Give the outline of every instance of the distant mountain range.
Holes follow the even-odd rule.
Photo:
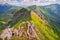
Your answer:
[[[54,15],[53,13],[57,14],[54,16],[59,16],[60,14],[59,15],[60,11],[60,5],[58,4],[55,4],[51,5],[42,7],[44,8],[50,13]]]
[[[14,6],[7,4],[0,4],[0,13],[6,12],[7,11],[14,7],[17,8],[24,8],[26,7],[18,6]],[[60,6],[60,4],[52,4],[51,5],[41,6],[46,8],[45,9],[47,8],[48,9],[53,7],[57,9],[56,10],[59,14],[60,10],[59,12]],[[49,11],[50,11],[50,10],[49,9]]]
[[[0,13],[2,13],[7,11],[13,6],[11,6],[7,4],[3,4],[5,5],[1,4],[0,5]]]
[[[10,10],[10,9],[17,8],[24,8],[21,6],[14,6],[7,4],[0,4],[0,14],[3,13],[4,13]]]

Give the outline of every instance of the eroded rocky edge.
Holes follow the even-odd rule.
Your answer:
[[[24,37],[27,39],[25,40],[40,40],[38,36],[40,33],[36,26],[31,22],[26,21],[28,22],[23,22],[16,28],[8,28],[4,29],[1,35],[0,36],[1,39],[5,40],[6,37],[8,39],[6,40],[11,40],[13,36],[15,36],[19,38]],[[39,34],[36,33],[37,31],[38,33]]]

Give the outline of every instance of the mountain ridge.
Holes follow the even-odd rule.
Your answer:
[[[46,10],[38,6],[33,6],[32,8],[28,7],[28,8],[23,8],[14,13],[12,19],[6,24],[7,26],[4,27],[18,28],[20,26],[26,27],[24,26],[26,23],[24,25],[21,25],[23,22],[27,22],[28,21],[28,22],[32,22],[36,28],[37,27],[38,30],[39,30],[40,34],[38,34],[38,32],[36,32],[36,30],[35,30],[36,34],[38,34],[38,38],[39,38],[39,40],[60,40],[59,36],[60,37],[60,31],[59,30],[60,30],[59,28],[57,28],[57,26],[53,25],[52,21],[50,25],[50,19],[48,19],[52,17],[52,18],[55,18],[55,17],[53,17],[49,14],[49,12],[47,12]],[[14,36],[16,38],[16,40],[19,40],[16,38],[16,36]],[[15,39],[12,36],[13,40]],[[32,8],[34,8],[32,9]],[[52,20],[52,19],[51,19]],[[27,26],[26,26],[27,27]]]

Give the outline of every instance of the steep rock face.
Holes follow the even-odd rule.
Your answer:
[[[9,27],[13,27],[16,23],[20,21],[21,22],[28,20],[32,20],[31,19],[30,11],[24,8],[21,9],[14,14],[11,21],[7,24],[6,23],[7,28],[9,25]]]
[[[13,15],[12,22],[12,23],[16,23],[15,22],[28,17],[30,16],[30,11],[27,11],[29,10],[22,8],[24,9],[19,10],[19,12],[17,12]]]

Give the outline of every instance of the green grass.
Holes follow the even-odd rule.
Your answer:
[[[49,25],[46,21],[41,19],[38,15],[33,12],[31,14],[32,22],[36,25],[39,30],[43,32],[44,35],[45,33],[46,38],[47,36],[49,40],[57,40],[58,39],[58,35],[54,33],[54,30],[49,28],[49,26],[47,25]],[[41,35],[40,34],[40,36],[41,36]]]
[[[12,40],[26,40],[26,38],[25,37],[21,37],[19,38],[15,36],[10,39]]]

